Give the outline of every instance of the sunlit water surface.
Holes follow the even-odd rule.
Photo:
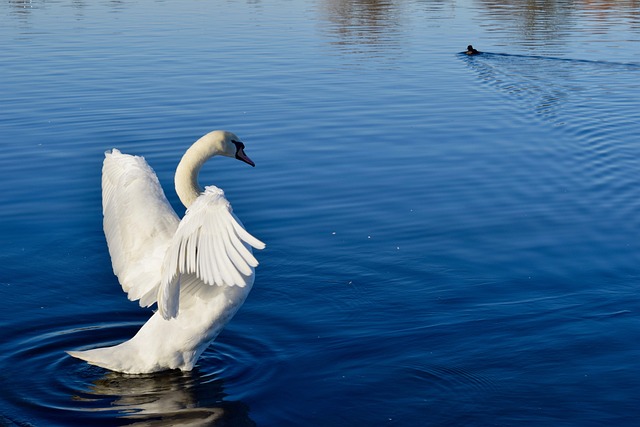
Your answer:
[[[640,11],[636,1],[339,1],[213,2],[19,1],[0,2],[0,424],[9,426],[188,425],[274,426],[635,425],[640,414],[640,173]],[[114,344],[130,338],[151,313],[128,301],[114,278],[101,227],[100,174],[103,152],[113,147],[147,157],[178,213],[184,212],[172,188],[173,169],[186,147],[199,136],[218,127],[241,135],[257,167],[217,158],[203,169],[201,182],[221,186],[248,230],[266,243],[252,295],[218,340],[206,351],[194,371],[137,376],[114,374],[68,357],[64,351]],[[471,58],[460,53],[470,43],[485,53]]]

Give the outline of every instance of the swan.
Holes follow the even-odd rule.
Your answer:
[[[244,145],[236,135],[230,132],[217,130],[204,135],[186,151],[176,169],[175,188],[180,200],[187,209],[181,221],[170,205],[153,170],[142,157],[125,154],[116,149],[106,152],[102,170],[103,225],[114,272],[130,300],[139,300],[140,307],[148,307],[157,302],[157,310],[131,339],[118,345],[82,351],[67,351],[69,355],[109,370],[132,374],[149,373],[172,369],[192,370],[202,352],[207,348],[244,302],[254,282],[254,268],[259,265],[250,248],[263,249],[266,245],[248,233],[234,214],[222,190],[214,186],[200,187],[198,183],[199,170],[208,159],[217,155],[233,157],[255,167],[254,163],[244,152]]]

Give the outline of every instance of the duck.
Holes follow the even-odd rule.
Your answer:
[[[473,47],[472,45],[468,45],[467,47],[467,51],[465,52],[464,53],[468,55],[473,55],[480,54],[480,52],[474,48]]]
[[[155,173],[143,157],[125,154],[115,148],[105,153],[102,169],[102,192],[103,226],[114,274],[130,300],[139,302],[141,308],[157,304],[157,309],[132,338],[114,346],[66,352],[71,356],[112,371],[130,374],[144,374],[175,369],[191,372],[201,355],[244,303],[253,285],[258,264],[251,249],[265,249],[265,244],[247,232],[233,211],[222,189],[212,185],[202,188],[197,180],[203,164],[216,155],[233,158],[254,167],[255,163],[246,155],[244,143],[233,133],[217,129],[201,137],[188,148],[178,164],[174,179],[176,193],[187,211],[181,220],[169,203]]]

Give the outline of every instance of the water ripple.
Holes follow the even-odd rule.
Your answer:
[[[634,221],[640,211],[640,206],[636,199],[640,149],[634,144],[630,144],[631,136],[640,133],[640,113],[636,107],[640,86],[635,82],[640,71],[640,64],[527,55],[520,55],[487,53],[474,57],[460,56],[475,73],[483,84],[504,94],[506,98],[514,102],[542,126],[550,126],[559,141],[552,141],[540,150],[563,159],[563,165],[571,170],[566,184],[571,188],[580,188],[597,193],[603,209],[609,209],[623,221]]]
[[[191,372],[170,371],[153,374],[133,375],[114,373],[77,361],[63,351],[78,348],[90,341],[96,346],[112,345],[130,336],[139,326],[139,321],[131,319],[115,322],[99,323],[100,319],[109,318],[108,314],[100,313],[81,319],[58,318],[49,320],[46,329],[15,325],[12,341],[4,347],[16,349],[4,356],[4,370],[0,378],[4,397],[11,407],[6,413],[6,418],[17,424],[30,423],[31,419],[11,414],[37,414],[38,419],[46,418],[54,425],[58,422],[68,426],[71,419],[74,425],[113,425],[113,417],[135,421],[134,425],[210,425],[221,422],[227,422],[233,425],[255,425],[248,415],[249,407],[239,400],[231,400],[226,390],[228,386],[257,393],[266,385],[274,374],[276,363],[263,363],[258,370],[253,362],[259,357],[266,360],[273,358],[273,352],[266,343],[254,338],[245,337],[229,341],[221,340],[204,353],[196,369]],[[30,379],[16,381],[17,377]]]

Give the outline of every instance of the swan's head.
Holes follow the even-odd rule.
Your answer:
[[[177,167],[174,180],[176,190],[181,201],[188,208],[204,190],[199,185],[197,181],[198,175],[201,168],[208,159],[217,155],[221,155],[238,159],[252,166],[255,166],[254,162],[244,153],[244,145],[236,135],[230,132],[218,130],[209,133],[197,140],[184,154]]]
[[[205,135],[198,141],[198,145],[206,151],[206,157],[210,157],[214,155],[221,155],[238,159],[254,167],[255,163],[245,154],[244,149],[245,147],[242,141],[234,133],[220,130],[216,130]]]

